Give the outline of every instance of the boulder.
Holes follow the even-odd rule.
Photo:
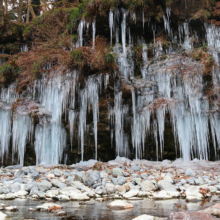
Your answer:
[[[190,201],[199,201],[204,199],[204,197],[200,192],[200,186],[189,186],[186,190],[186,199]]]
[[[112,176],[116,178],[119,176],[123,176],[123,170],[119,168],[113,168],[111,172]]]
[[[145,182],[144,180],[141,184],[141,187],[142,191],[146,191],[144,192],[151,191],[156,191],[156,187],[155,186],[152,182],[153,181],[147,180]]]
[[[52,185],[59,188],[63,188],[67,186],[65,185],[67,184],[63,183],[57,179],[52,179],[51,181]]]
[[[160,190],[171,191],[176,191],[176,189],[174,185],[172,185],[172,183],[166,180],[161,180],[158,182],[158,186]]]
[[[118,180],[118,185],[124,185],[126,182],[126,178],[124,176],[120,176],[116,179]]]
[[[111,194],[115,192],[115,185],[111,183],[107,183],[105,186],[106,192],[109,194]]]
[[[125,193],[126,191],[126,187],[125,186],[117,185],[115,187],[115,191],[117,191],[121,193]]]
[[[39,184],[38,182],[38,189],[43,192],[44,192],[48,190],[52,187],[52,184],[48,181],[46,180],[42,180]]]

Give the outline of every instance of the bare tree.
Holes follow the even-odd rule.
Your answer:
[[[33,19],[37,18],[36,17],[36,15],[31,4],[31,0],[28,0],[27,13],[27,17],[26,22],[29,22],[30,18],[29,20],[30,15],[29,14],[31,13]]]
[[[18,16],[17,21],[19,24],[22,20],[22,16],[23,6],[23,0],[19,0],[18,12]]]

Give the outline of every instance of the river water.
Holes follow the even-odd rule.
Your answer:
[[[69,201],[71,202],[57,202],[55,203],[63,206],[63,210],[67,213],[66,217],[55,216],[55,214],[47,212],[29,211],[29,208],[37,208],[35,207],[42,204],[46,201],[35,201],[24,199],[18,199],[11,201],[1,201],[7,206],[17,206],[19,210],[18,212],[3,212],[8,215],[9,219],[18,220],[25,219],[48,220],[70,219],[77,220],[96,220],[107,219],[105,220],[122,219],[130,220],[143,214],[147,214],[160,217],[167,217],[173,212],[181,211],[185,210],[190,211],[197,211],[205,208],[217,202],[220,202],[219,196],[213,196],[210,201],[198,202],[194,203],[190,202],[187,203],[186,200],[181,199],[167,200],[160,200],[156,201],[151,199],[146,199],[133,201],[129,201],[134,205],[134,209],[124,210],[110,210],[107,206],[110,201],[106,201],[101,203],[93,200],[85,202]]]

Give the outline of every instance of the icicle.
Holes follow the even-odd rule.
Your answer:
[[[133,22],[134,20],[136,25],[136,13],[134,12],[130,14],[132,19],[133,19]]]
[[[86,86],[85,89],[81,90],[79,100],[80,98],[80,104],[79,121],[78,132],[80,140],[81,148],[81,159],[83,162],[84,150],[84,137],[86,129],[86,118],[87,108],[88,106],[88,111],[90,111],[90,105],[92,106],[93,114],[94,131],[95,149],[95,159],[97,159],[97,140],[98,142],[97,135],[97,126],[99,118],[99,89],[101,86],[102,81],[101,80],[101,75],[97,75],[99,76],[90,76],[86,82]]]
[[[109,12],[109,20],[110,34],[110,44],[112,47],[112,36],[113,32],[114,22],[113,13],[111,9]]]
[[[145,22],[145,18],[144,11],[142,11],[142,19],[143,25],[143,29],[144,31]]]
[[[94,16],[94,19],[92,23],[93,37],[93,48],[95,48],[95,42],[96,28],[96,19]]]
[[[21,45],[20,47],[20,51],[23,52],[28,52],[28,46],[26,45]]]
[[[9,150],[10,139],[11,135],[11,111],[0,109],[0,156],[2,160],[2,164],[4,156],[7,158]]]
[[[189,26],[187,22],[184,22],[183,27],[184,27],[185,37],[184,41],[183,46],[186,50],[191,50],[193,48],[192,41],[190,37]]]
[[[69,116],[70,130],[70,137],[71,149],[73,145],[73,139],[74,125],[76,120],[77,114],[74,110],[69,110]]]
[[[168,36],[171,36],[172,38],[171,33],[170,19],[171,15],[171,9],[167,7],[166,10],[166,17],[164,13],[163,15],[164,25],[166,32],[167,30]]]
[[[53,123],[49,123],[45,121],[40,124],[36,126],[35,133],[35,144],[36,160],[37,164],[44,162],[52,164],[57,164],[61,161],[63,154],[63,150],[66,145],[66,133],[65,129],[62,128],[61,124],[55,122]]]
[[[77,47],[82,47],[83,45],[83,33],[85,22],[86,21],[82,20],[79,22],[78,31],[79,39],[77,45]]]
[[[123,53],[126,57],[127,54],[126,45],[126,23],[127,11],[126,11],[124,12],[123,13],[123,19],[121,24],[122,34],[122,41],[123,49]]]
[[[108,73],[104,75],[104,88],[107,89],[109,81],[109,74]]]
[[[14,158],[14,154],[17,153],[21,165],[23,166],[24,160],[24,155],[26,147],[27,141],[31,140],[31,136],[33,132],[33,126],[31,120],[31,118],[27,115],[16,115],[14,118],[13,123],[13,127],[12,131],[13,135],[13,156]]]
[[[115,128],[115,139],[116,151],[117,155],[125,156],[129,153],[127,148],[128,146],[128,138],[124,133],[124,128],[123,130],[124,124],[124,118],[125,116],[128,112],[128,107],[122,105],[122,92],[116,93],[115,91],[114,108],[110,112],[112,118],[114,115],[115,120],[115,124],[114,122]]]

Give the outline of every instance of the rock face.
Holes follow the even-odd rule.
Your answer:
[[[115,210],[130,209],[134,207],[133,205],[123,200],[116,200],[112,202],[108,205],[109,208]]]

